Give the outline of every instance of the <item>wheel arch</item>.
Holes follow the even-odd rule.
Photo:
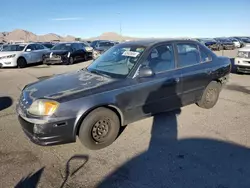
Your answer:
[[[81,115],[80,114],[80,118],[78,118],[75,128],[74,132],[74,136],[78,135],[79,133],[80,128],[81,124],[86,116],[91,112],[96,109],[101,107],[106,108],[114,112],[118,117],[120,121],[120,125],[121,127],[124,126],[124,117],[122,111],[116,106],[112,104],[101,104],[103,105],[98,105],[91,108]]]

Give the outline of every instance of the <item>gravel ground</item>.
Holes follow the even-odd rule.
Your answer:
[[[48,76],[82,68],[91,62],[85,62],[69,66],[47,66],[41,65],[20,69],[0,69],[0,95],[12,98],[13,104],[9,107],[1,105],[0,114],[0,187],[13,187],[18,184],[18,187],[29,187],[27,184],[45,188],[56,187],[122,187],[126,188],[139,187],[201,188],[250,188],[250,182],[250,141],[249,134],[250,128],[249,124],[250,120],[249,114],[250,108],[250,90],[249,75],[243,75],[231,74],[229,82],[221,94],[218,103],[213,109],[205,110],[194,105],[190,105],[174,112],[161,114],[154,117],[145,119],[129,125],[112,145],[99,151],[91,151],[83,147],[78,140],[73,144],[45,147],[35,145],[26,138],[21,129],[14,111],[14,106],[22,88],[26,84]],[[232,58],[236,56],[236,51],[224,51],[224,55]],[[221,51],[216,54],[222,55]]]

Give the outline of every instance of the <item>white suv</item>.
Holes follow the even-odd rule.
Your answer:
[[[35,63],[43,61],[44,55],[49,49],[40,44],[34,43],[24,43],[20,44],[13,44],[7,45],[3,47],[2,51],[0,51],[0,68],[3,67],[14,67],[19,66],[17,67],[23,68],[27,66],[27,64]]]
[[[239,49],[237,56],[235,59],[235,64],[237,72],[248,73],[250,73],[250,46],[246,46],[246,47]]]

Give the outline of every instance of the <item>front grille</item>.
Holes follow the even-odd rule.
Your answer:
[[[61,56],[59,55],[52,55],[53,58],[61,58]]]

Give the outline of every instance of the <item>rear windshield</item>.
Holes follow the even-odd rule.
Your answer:
[[[114,46],[114,43],[110,42],[100,42],[99,45],[99,47],[110,47]]]

